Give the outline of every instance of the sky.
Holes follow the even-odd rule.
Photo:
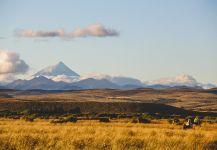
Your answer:
[[[176,76],[180,74],[187,74],[191,75],[201,82],[217,84],[217,0],[157,0],[153,1],[147,0],[138,0],[134,1],[130,0],[120,1],[112,0],[106,1],[98,0],[86,1],[82,0],[78,1],[68,0],[55,1],[51,0],[39,0],[35,1],[23,0],[0,0],[0,49],[15,53],[24,61],[24,65],[28,65],[30,69],[25,68],[17,74],[24,74],[24,76],[28,76],[49,65],[55,64],[62,61],[78,74],[86,74],[94,72],[112,75],[120,75],[134,77],[144,81],[154,80],[163,77],[167,77]]]

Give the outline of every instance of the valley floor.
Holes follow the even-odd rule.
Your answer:
[[[84,121],[80,120],[75,123],[54,124],[47,120],[36,119],[34,122],[27,122],[21,119],[16,120],[12,119],[8,119],[0,118],[0,149],[5,150],[14,150],[47,149],[53,150],[58,149],[64,150],[73,149],[85,149],[89,150],[94,149],[112,149],[116,150],[137,149],[144,149],[151,150],[155,149],[159,150],[165,149],[170,150],[186,150],[217,149],[217,124],[213,124],[203,123],[200,127],[196,125],[193,129],[183,130],[181,125],[168,124],[166,120],[155,120],[148,124],[132,123],[128,120],[113,120],[108,123],[103,123],[96,121]]]
[[[163,90],[147,89],[122,90],[101,89],[95,90],[68,91],[46,91],[38,90],[24,91],[8,90],[10,91],[4,90],[0,91],[0,109],[5,109],[2,103],[15,102],[50,102],[54,103],[56,102],[60,103],[89,102],[119,102],[152,103],[163,104],[185,109],[190,110],[204,112],[213,112],[217,113],[217,89],[204,90],[200,89],[167,89]]]

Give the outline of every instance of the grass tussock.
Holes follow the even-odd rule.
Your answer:
[[[133,150],[138,149],[169,149],[173,150],[188,149],[194,150],[211,149],[217,149],[217,124],[210,124],[206,123],[189,130],[182,130],[181,126],[168,124],[167,121],[163,121],[156,124],[151,123],[147,124],[131,123],[131,121],[125,122],[112,121],[107,123],[96,121],[79,121],[75,123],[68,122],[60,124],[55,124],[51,123],[47,120],[39,120],[37,119],[33,122],[27,122],[24,120],[18,120],[0,119],[0,150],[30,150],[35,149],[39,150],[50,149],[55,150],[82,149],[86,150],[97,149],[111,150],[112,149],[116,150],[129,149]]]

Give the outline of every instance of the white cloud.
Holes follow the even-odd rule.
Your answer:
[[[61,82],[72,83],[80,80],[78,79],[81,77],[75,76],[70,76],[64,75],[50,76],[46,76],[45,74],[44,78],[45,77],[52,80],[56,82],[60,82],[63,81]],[[38,76],[31,76],[25,79],[27,80],[31,80],[36,77],[40,77]]]
[[[209,84],[201,84],[200,82],[200,86],[204,89],[207,89],[216,88],[217,86],[213,84],[207,83]]]
[[[141,86],[141,87],[145,85],[139,80],[131,77],[119,76],[115,76],[111,78],[110,81],[117,84],[121,86],[128,85],[134,85]]]
[[[65,35],[65,33],[63,29],[56,30],[52,31],[33,31],[32,29],[28,29],[26,30],[22,30],[16,31],[16,35],[26,37],[55,37],[60,36],[60,37]]]
[[[79,80],[82,80],[90,78],[97,79],[97,80],[106,79],[108,80],[112,77],[110,76],[105,74],[97,73],[88,73],[90,74],[83,75],[79,77]]]
[[[107,28],[105,27],[101,24],[94,24],[84,28],[77,27],[74,31],[68,33],[63,30],[65,29],[61,29],[50,31],[34,31],[31,29],[19,30],[15,32],[15,35],[22,37],[37,38],[37,37],[41,38],[50,37],[70,38],[84,37],[88,37],[92,36],[97,37],[116,36],[120,35],[119,34],[116,30]]]
[[[0,74],[6,74],[10,73],[17,74],[22,74],[27,72],[29,68],[29,66],[23,61],[25,60],[20,59],[20,58],[19,54],[16,53],[3,50],[0,50]]]
[[[2,84],[6,84],[10,82],[15,80],[16,78],[15,79],[14,75],[10,74],[0,74],[0,83]]]
[[[101,37],[110,36],[118,36],[119,34],[116,30],[112,29],[105,28],[103,25],[99,24],[93,24],[95,25],[91,25],[86,28],[82,29],[83,28],[78,28],[74,30],[71,34],[72,37],[80,37],[95,36]]]
[[[49,79],[53,79],[52,80],[57,82],[62,81],[68,83],[72,83],[78,80],[79,77],[72,76],[62,75],[57,75],[59,76],[48,77]]]
[[[73,80],[73,82],[74,82],[86,79],[91,78],[98,80],[106,79],[107,80],[116,84],[120,86],[129,85],[134,85],[143,86],[144,84],[139,80],[134,78],[122,76],[112,76],[104,74],[98,73],[92,73],[85,75],[81,76],[78,78]]]
[[[19,74],[23,74],[27,72],[29,68],[29,66],[23,61],[25,60],[20,59],[20,58],[19,54],[3,50],[0,50],[0,83],[3,84],[10,82],[16,79],[14,75]]]
[[[163,78],[156,80],[148,82],[147,82],[149,85],[158,84],[172,86],[189,86],[191,87],[198,86],[199,83],[198,83],[196,79],[189,75],[183,74],[184,75],[180,75],[176,77],[164,78]]]

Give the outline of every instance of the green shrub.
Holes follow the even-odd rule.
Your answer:
[[[168,119],[168,121],[167,119],[168,123],[172,124],[173,123],[173,119]]]
[[[51,123],[65,123],[66,121],[62,118],[57,119],[51,120]]]
[[[173,120],[173,124],[180,124],[181,123],[179,119],[180,118],[174,118]]]
[[[217,119],[215,119],[211,120],[205,121],[211,124],[217,123]]]
[[[62,123],[71,122],[75,122],[73,123],[77,122],[77,117],[72,116],[68,116],[64,118],[62,118],[51,120],[51,123]]]
[[[49,119],[51,117],[47,115],[44,116],[41,116],[40,119]]]
[[[141,123],[150,123],[151,121],[143,116],[142,116],[138,118],[140,124]]]
[[[34,121],[34,118],[25,118],[25,121],[32,122]]]
[[[29,115],[31,114],[31,111],[28,109],[26,109],[22,111],[21,114],[26,115],[24,116]]]
[[[96,116],[101,117],[108,117],[112,119],[114,119],[118,118],[118,114],[112,113],[101,113]]]
[[[63,119],[67,122],[77,122],[77,117],[71,116],[67,116],[67,117]]]
[[[34,114],[32,115],[28,115],[23,117],[24,120],[29,122],[33,122],[36,118],[36,115]]]
[[[212,117],[210,116],[206,116],[202,119],[207,120],[212,120]]]
[[[217,118],[216,117],[206,116],[203,118],[203,122],[211,123],[212,124],[213,123],[217,123]]]
[[[200,117],[198,116],[197,115],[194,119],[193,123],[196,125],[200,125],[201,123]]]
[[[172,124],[181,125],[183,123],[179,120],[180,119],[176,117],[172,119],[171,118],[167,120],[168,122],[168,123]]]
[[[134,123],[139,123],[139,121],[137,117],[133,117],[131,122]]]

